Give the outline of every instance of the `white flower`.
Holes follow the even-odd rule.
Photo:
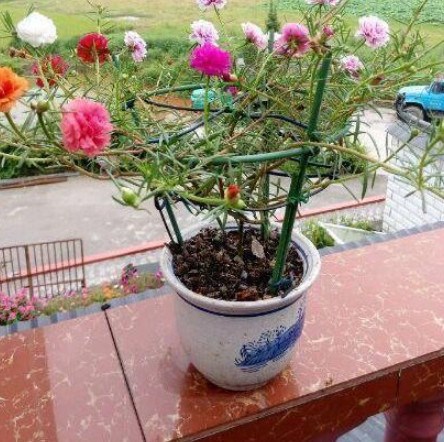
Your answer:
[[[52,44],[57,38],[57,30],[52,20],[45,16],[37,12],[33,12],[18,23],[16,29],[18,37],[25,42],[36,48],[46,44]]]
[[[127,46],[132,53],[133,60],[136,62],[142,62],[145,57],[146,57],[147,53],[147,48],[146,50],[147,45],[145,41],[137,32],[133,31],[129,31],[125,33],[124,40],[125,45]]]
[[[192,33],[189,36],[190,41],[195,42],[200,45],[202,45],[206,43],[210,43],[217,46],[217,40],[219,40],[219,36],[218,32],[215,27],[212,23],[204,20],[199,20],[192,23],[191,26]]]

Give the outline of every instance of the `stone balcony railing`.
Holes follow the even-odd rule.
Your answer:
[[[181,349],[173,317],[173,294],[163,294],[135,303],[108,309],[56,324],[16,333],[0,338],[0,441],[158,441],[181,440],[271,442],[332,441],[376,413],[386,412],[387,420],[386,441],[434,441],[444,425],[444,223],[420,230],[414,229],[378,242],[343,246],[324,255],[321,276],[309,296],[306,324],[300,344],[288,368],[278,377],[263,388],[249,392],[227,392],[211,385],[192,367]]]

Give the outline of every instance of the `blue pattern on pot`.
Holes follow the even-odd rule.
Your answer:
[[[286,352],[290,349],[301,335],[304,322],[304,312],[302,308],[298,309],[298,318],[295,324],[287,329],[283,326],[262,333],[257,341],[249,342],[243,345],[240,351],[240,357],[235,359],[235,365],[245,372],[255,372],[266,366],[269,362],[277,360],[284,356]]]

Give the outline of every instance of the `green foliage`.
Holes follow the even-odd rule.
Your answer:
[[[392,0],[388,1],[376,0],[349,0],[347,7],[347,13],[353,16],[358,17],[364,15],[377,15],[386,19],[396,20],[400,22],[406,22],[410,16],[413,9],[417,7],[421,4],[422,0]],[[430,0],[419,17],[420,22],[424,22],[440,24],[444,23],[444,2],[441,0]],[[280,0],[279,7],[285,10],[305,10],[308,6],[305,0]]]
[[[266,24],[266,28],[268,32],[278,32],[280,28],[280,26],[277,13],[277,6],[273,0],[270,0],[269,5],[269,10]]]
[[[304,224],[302,228],[302,233],[314,244],[317,249],[321,249],[327,247],[335,246],[335,242],[324,228],[315,221],[311,221]]]
[[[179,43],[174,37],[149,43],[149,58],[143,63],[133,63],[129,48],[123,46],[122,35],[108,28],[113,56],[102,63],[82,63],[73,56],[71,73],[54,84],[61,97],[47,89],[49,103],[44,103],[44,112],[34,105],[29,114],[38,116],[38,125],[17,127],[9,118],[6,138],[0,141],[0,155],[11,156],[6,150],[15,145],[14,158],[31,160],[46,152],[45,162],[80,169],[90,175],[101,174],[103,165],[112,176],[120,194],[119,202],[143,210],[145,202],[154,197],[169,203],[184,202],[190,209],[218,219],[222,226],[231,215],[242,225],[253,222],[267,226],[267,213],[286,206],[286,215],[273,273],[273,283],[279,283],[297,207],[313,194],[337,182],[344,182],[357,174],[363,176],[363,195],[372,175],[380,168],[404,178],[419,191],[444,196],[443,190],[432,183],[428,166],[442,154],[442,146],[436,141],[426,149],[418,164],[399,167],[369,155],[359,143],[361,132],[358,123],[352,124],[363,109],[375,106],[382,97],[393,96],[400,87],[413,81],[425,81],[440,70],[440,65],[429,58],[432,49],[415,27],[419,16],[413,14],[406,26],[391,34],[390,42],[382,42],[376,50],[355,37],[357,23],[347,21],[342,2],[337,8],[316,7],[306,9],[301,20],[306,26],[306,45],[289,42],[283,52],[260,50],[234,35],[227,35],[222,13],[215,11],[221,38],[218,43],[237,63],[228,69],[224,54],[207,59],[194,72],[188,63],[190,44],[185,33]],[[72,125],[72,138],[65,133],[64,146],[60,144],[64,102],[80,96],[101,102],[111,114],[113,126],[111,144],[99,125],[86,125],[81,111],[73,114],[62,128]],[[232,109],[217,108],[206,99],[204,109],[199,115],[175,104],[182,94],[187,98],[195,89],[205,89],[205,96],[226,94],[228,89],[237,97]],[[276,180],[266,178],[268,173],[278,169],[289,159],[301,162],[289,188]],[[343,66],[344,57],[358,52],[365,64],[356,71]],[[231,185],[238,186],[242,207],[234,207],[227,202],[226,191]],[[320,245],[330,244],[330,238],[313,226],[314,241]],[[85,154],[91,155],[91,139],[99,139],[93,157],[85,161]],[[45,55],[23,44],[35,60]],[[124,200],[123,186],[131,190],[137,197]],[[323,30],[326,25],[335,31],[331,39]],[[103,10],[99,7],[97,22],[100,28]],[[219,69],[216,75],[207,75],[209,67]],[[173,211],[168,210],[171,226],[175,226]],[[91,136],[90,131],[96,131],[99,137]],[[160,100],[164,100],[163,108],[159,110]]]
[[[359,229],[367,231],[372,232],[376,231],[374,222],[367,220],[361,220],[343,216],[334,222],[336,223],[347,227]]]
[[[44,305],[40,309],[40,314],[51,315],[55,313],[64,312],[80,308],[84,308],[95,303],[104,303],[112,299],[128,296],[120,285],[105,284],[90,288],[82,293],[76,293],[55,297],[51,299]],[[156,289],[164,285],[156,276],[150,273],[144,273],[134,280],[136,287],[135,294],[150,289]]]

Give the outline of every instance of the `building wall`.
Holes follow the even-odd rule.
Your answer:
[[[384,210],[383,227],[385,231],[392,232],[415,227],[444,220],[444,200],[434,195],[427,192],[423,197],[419,191],[407,197],[407,195],[415,189],[401,178],[394,176],[390,176],[388,180],[386,205]],[[425,143],[427,143],[427,135],[423,134],[415,139],[413,143],[402,150],[398,155],[394,163],[398,166],[417,163],[417,158],[421,153]],[[407,129],[398,124],[395,128],[389,129],[391,149],[395,149],[401,146],[406,137],[402,131]],[[433,170],[429,168],[428,172],[442,173],[444,169],[444,161],[438,161]],[[434,185],[439,185],[438,180]],[[407,140],[410,132],[408,131]],[[442,178],[440,184],[442,186]]]

